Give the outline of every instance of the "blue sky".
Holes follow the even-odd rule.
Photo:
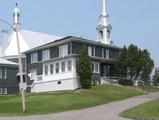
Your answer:
[[[99,15],[101,11],[101,0],[4,0],[0,2],[0,18],[12,23],[12,10],[14,7],[16,2],[18,2],[20,8],[22,13],[21,18],[21,28],[41,32],[52,34],[60,36],[66,36],[70,35],[87,38],[92,40],[96,40],[96,28],[98,20]],[[147,48],[150,52],[152,57],[155,61],[156,66],[159,66],[159,23],[159,0],[108,0],[108,9],[110,20],[109,20],[113,27],[112,36],[114,43],[119,46],[128,45],[132,43],[137,45],[143,49]],[[4,29],[8,29],[8,26],[4,25],[5,24],[0,23],[0,30]]]

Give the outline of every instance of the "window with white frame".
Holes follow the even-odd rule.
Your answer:
[[[68,44],[63,45],[59,46],[59,56],[62,57],[68,55]]]
[[[62,72],[65,72],[65,64],[64,60],[61,64],[61,68]]]
[[[7,69],[5,67],[2,71],[3,80],[4,79],[8,78],[7,77]]]
[[[54,72],[54,64],[50,64],[50,74],[53,74]]]
[[[42,53],[42,61],[49,60],[50,58],[50,50],[48,48],[47,50],[43,50]]]
[[[95,63],[95,72],[98,73],[99,73],[99,63]]]
[[[44,74],[47,75],[48,75],[48,65],[45,65],[44,68]]]
[[[92,47],[89,46],[88,49],[88,55],[91,56],[92,56]]]
[[[38,57],[37,52],[33,53],[31,55],[31,63],[34,63],[38,61]]]
[[[100,69],[99,64],[98,62],[94,62],[93,64],[92,62],[92,72],[95,73],[99,73],[99,67]]]
[[[73,61],[69,60],[67,66],[68,71],[72,71],[72,62]]]
[[[59,63],[56,63],[55,66],[55,72],[58,73],[59,73]]]
[[[2,77],[2,68],[0,68],[0,80]]]

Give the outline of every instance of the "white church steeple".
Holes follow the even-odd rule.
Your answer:
[[[19,7],[18,9],[18,4],[16,2],[16,6],[13,10],[13,24],[14,28],[15,26],[19,26],[17,27],[20,28],[20,20],[19,22],[21,12],[20,11]]]
[[[106,0],[102,0],[102,13],[100,14],[99,21],[97,28],[96,27],[97,33],[97,41],[105,44],[111,44],[112,43],[111,36],[111,32],[112,28],[108,21],[109,17],[109,16],[106,9]]]

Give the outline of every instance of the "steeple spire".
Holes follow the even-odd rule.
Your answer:
[[[21,12],[20,14],[20,9],[18,7],[18,3],[16,3],[15,6],[16,6],[13,10],[13,25],[16,26],[16,24],[19,28],[20,26],[20,21],[19,23],[20,16]]]
[[[106,0],[103,0],[103,6],[102,11],[102,15],[106,16]]]
[[[111,38],[111,32],[112,28],[108,21],[109,17],[109,16],[106,9],[106,0],[102,0],[102,13],[100,14],[99,21],[97,28],[96,27],[97,33],[97,41],[105,44],[111,44],[112,43]]]

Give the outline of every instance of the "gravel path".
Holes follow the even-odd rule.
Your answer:
[[[138,105],[145,102],[153,100],[159,98],[159,92],[157,93],[153,93],[145,95],[139,96],[124,100],[116,102],[109,103],[107,104],[94,107],[81,110],[78,110],[67,112],[58,113],[46,115],[37,115],[33,116],[19,117],[0,117],[0,120],[130,120],[128,119],[127,119],[119,117],[119,114],[124,111],[128,109]]]

